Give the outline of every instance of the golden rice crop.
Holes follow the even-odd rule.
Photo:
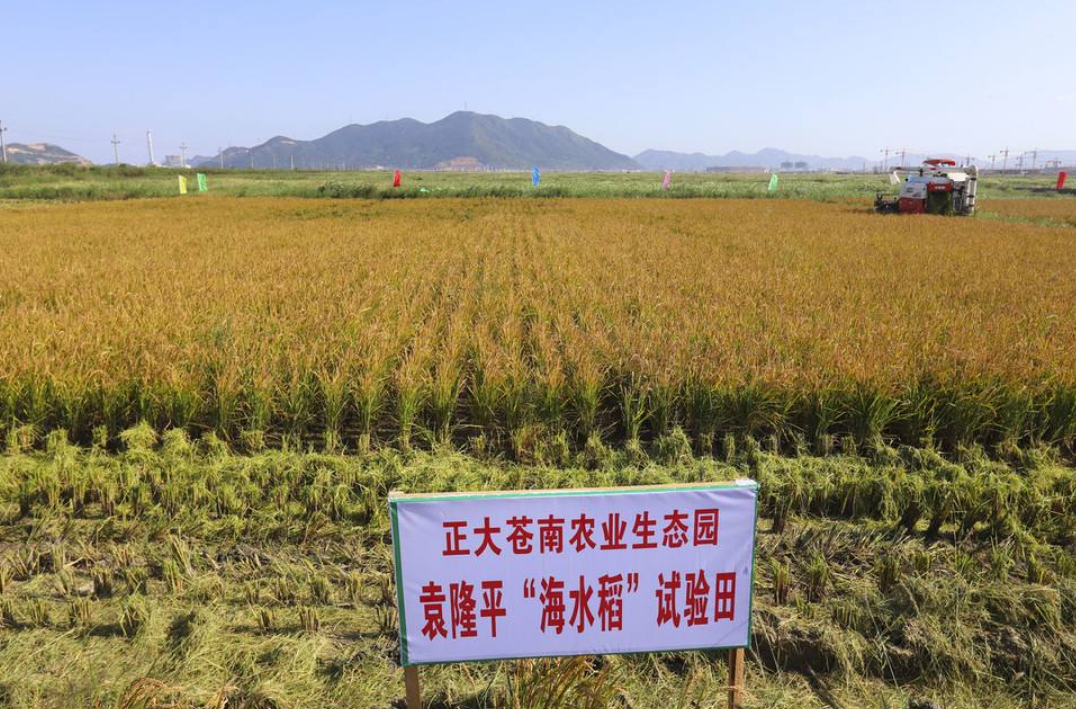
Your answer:
[[[1076,199],[1065,198],[1047,199],[991,200],[983,203],[983,212],[989,216],[1000,215],[1005,217],[1035,220],[1062,225],[1076,226]]]
[[[238,439],[246,432],[346,446],[362,440],[400,441],[485,435],[499,441],[529,431],[614,441],[655,438],[681,425],[703,448],[726,433],[801,435],[812,442],[833,435],[949,444],[1045,441],[1071,445],[1076,426],[1076,244],[1067,230],[989,220],[879,217],[854,206],[771,200],[552,200],[324,201],[214,198],[48,206],[0,212],[0,422],[21,432],[67,428],[77,440],[117,433],[139,421]]]

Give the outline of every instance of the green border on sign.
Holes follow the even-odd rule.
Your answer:
[[[409,494],[390,492],[388,500],[390,512],[401,650],[401,666],[416,666],[446,664],[442,662],[412,663],[408,661],[407,637],[402,578],[402,559],[400,551],[397,503],[402,500],[408,502],[439,502],[488,498],[524,497],[585,496],[702,490],[754,489],[750,582],[748,604],[748,627],[747,644],[675,649],[661,648],[650,650],[646,649],[604,654],[627,655],[636,655],[660,652],[711,651],[750,647],[753,628],[753,596],[755,581],[758,497],[759,484],[755,480],[742,479],[729,482],[637,486],[631,487],[504,491],[484,493],[467,492],[453,493]],[[531,655],[468,660],[454,660],[452,664],[460,664],[588,655],[593,653],[553,653],[545,655]]]
[[[396,501],[390,492],[389,502],[393,544],[393,554],[395,562],[397,603],[400,635],[401,659],[401,666],[408,666],[408,659],[406,625],[406,620],[404,608],[404,594],[401,582],[402,578],[402,561],[399,540],[399,528]]]

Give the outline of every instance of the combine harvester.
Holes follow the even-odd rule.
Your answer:
[[[900,173],[906,173],[899,197],[888,199],[878,193],[874,205],[875,211],[879,213],[910,214],[927,214],[972,216],[975,210],[978,175],[978,169],[975,165],[958,169],[955,161],[947,159],[933,159],[924,161],[923,166],[918,168],[894,170],[892,177],[894,184],[900,184]]]

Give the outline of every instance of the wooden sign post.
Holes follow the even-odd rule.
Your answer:
[[[743,648],[735,648],[728,651],[728,667],[729,685],[728,703],[729,709],[742,709],[743,704],[742,699],[744,683],[744,672],[745,652]]]
[[[742,479],[736,483],[474,494],[390,495],[401,653],[408,709],[421,709],[418,665],[454,662],[728,648],[729,709],[741,709],[744,683],[744,649],[750,642],[758,484]]]
[[[415,666],[404,666],[406,698],[408,709],[421,709],[421,693],[419,681],[418,668]]]

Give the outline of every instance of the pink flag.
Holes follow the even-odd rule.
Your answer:
[[[671,179],[671,171],[666,171],[662,183],[662,189],[667,191],[670,187]]]

